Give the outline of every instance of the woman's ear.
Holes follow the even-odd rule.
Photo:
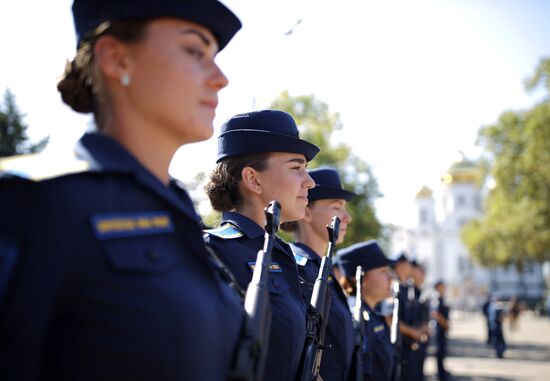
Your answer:
[[[94,58],[105,78],[115,82],[120,83],[124,76],[131,76],[131,72],[129,55],[130,51],[129,46],[110,36],[103,36],[98,39],[94,46]]]
[[[301,221],[304,221],[306,223],[310,223],[312,220],[312,214],[311,209],[308,205],[305,209],[305,212],[304,216]]]
[[[260,196],[263,192],[259,180],[259,172],[254,169],[250,167],[246,167],[241,170],[242,183],[245,188],[251,192]]]
[[[338,282],[344,291],[349,295],[354,295],[356,294],[355,285],[355,279],[348,276],[342,276],[338,281]]]

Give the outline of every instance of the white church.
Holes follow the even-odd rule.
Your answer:
[[[415,259],[426,268],[426,286],[430,286],[438,279],[443,279],[447,284],[447,298],[454,307],[466,309],[478,309],[490,292],[505,298],[517,297],[529,301],[541,300],[545,294],[545,286],[541,265],[530,265],[521,274],[512,267],[502,267],[493,269],[483,268],[474,263],[461,239],[461,227],[470,220],[481,216],[483,212],[482,206],[486,187],[480,183],[481,173],[477,164],[462,157],[453,163],[441,179],[441,189],[436,193],[424,185],[415,197],[418,213],[417,225],[413,229],[397,228],[392,232],[390,240],[391,252],[405,251],[408,256]]]

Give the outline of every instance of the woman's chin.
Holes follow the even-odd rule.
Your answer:
[[[300,211],[297,211],[291,215],[285,216],[287,215],[282,215],[281,218],[281,222],[292,222],[300,220],[305,216],[305,209],[304,209]]]
[[[338,240],[337,240],[336,244],[340,244],[344,241],[346,233],[345,229],[344,231],[340,231],[338,236]]]
[[[184,140],[183,144],[195,143],[208,140],[213,136],[214,130],[213,125],[211,124],[209,125],[199,126],[191,132],[186,135],[183,140]]]

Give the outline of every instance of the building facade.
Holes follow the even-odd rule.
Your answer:
[[[441,179],[441,188],[438,194],[425,186],[415,196],[418,216],[416,226],[411,229],[397,227],[392,232],[390,242],[392,252],[404,251],[426,268],[426,282],[429,286],[438,279],[442,279],[447,283],[449,302],[455,307],[466,309],[478,309],[480,304],[485,300],[490,292],[505,298],[517,297],[528,301],[541,300],[545,294],[545,287],[541,265],[535,264],[528,264],[523,272],[519,272],[513,267],[483,268],[474,263],[461,238],[461,228],[472,219],[481,217],[484,191],[481,173],[477,165],[463,157],[453,163]]]

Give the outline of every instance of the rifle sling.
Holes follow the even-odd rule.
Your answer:
[[[209,253],[209,258],[211,263],[221,276],[224,281],[236,292],[242,303],[244,303],[246,291],[241,288],[237,282],[235,277],[231,271],[221,260],[217,255],[212,247],[206,244],[206,248]]]

